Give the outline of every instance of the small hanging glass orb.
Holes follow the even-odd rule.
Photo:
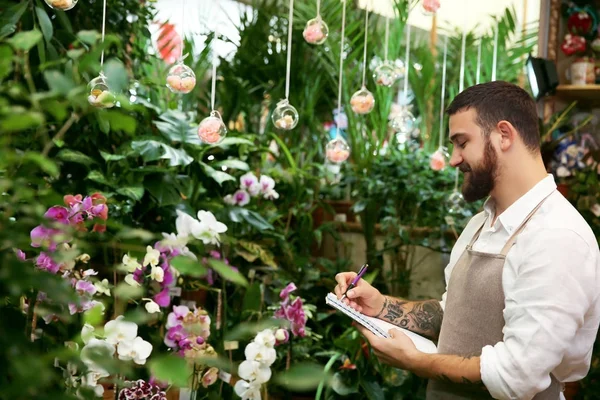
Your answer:
[[[44,0],[47,5],[53,9],[66,11],[71,9],[74,8],[78,1],[79,0]]]
[[[390,87],[401,77],[400,72],[398,68],[394,65],[388,61],[386,61],[378,66],[375,70],[373,76],[376,84],[383,86]]]
[[[410,136],[408,135],[404,132],[399,132],[395,134],[395,138],[396,142],[400,145],[404,145],[408,141]]]
[[[110,90],[107,83],[106,77],[101,73],[99,76],[91,80],[88,84],[88,102],[93,106],[99,108],[112,108],[116,103],[116,97]]]
[[[317,17],[308,21],[304,29],[303,34],[304,39],[310,44],[319,45],[323,44],[326,40],[328,36],[329,29],[326,23],[322,20],[320,16]]]
[[[333,163],[338,164],[343,162],[347,160],[350,154],[350,148],[346,141],[341,137],[339,136],[329,142],[326,147],[326,156],[327,160]]]
[[[194,88],[196,84],[196,78],[194,73],[192,69],[184,64],[182,60],[179,60],[174,66],[170,68],[167,78],[167,86],[173,93],[184,94],[190,93]]]
[[[277,129],[285,130],[289,130],[293,129],[297,126],[299,118],[297,110],[291,105],[287,99],[280,100],[272,114],[272,121]]]
[[[436,171],[440,171],[445,169],[449,162],[450,157],[446,147],[441,146],[431,155],[430,160],[430,166],[432,170]]]
[[[358,114],[366,114],[370,113],[373,109],[375,104],[375,100],[373,94],[363,86],[362,88],[353,94],[350,101],[351,107],[354,112]]]
[[[435,15],[440,7],[440,0],[422,0],[422,5],[421,9],[423,14],[427,16],[431,16]]]
[[[457,214],[462,213],[465,205],[465,201],[463,195],[459,192],[455,190],[446,200],[446,208],[450,214]]]
[[[404,109],[395,116],[390,123],[392,129],[399,134],[402,134],[409,138],[415,130],[416,126],[416,120],[412,113],[406,109]]]
[[[225,125],[220,115],[217,111],[213,111],[210,116],[203,119],[200,123],[198,129],[198,135],[202,142],[207,144],[214,145],[219,143],[225,138],[227,134],[227,130]]]

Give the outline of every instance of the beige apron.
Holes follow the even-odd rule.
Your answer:
[[[480,356],[483,346],[494,345],[503,340],[503,328],[505,323],[503,315],[505,301],[502,283],[502,274],[506,256],[526,224],[544,201],[546,197],[532,211],[509,239],[499,254],[491,254],[473,251],[472,247],[482,231],[485,221],[476,233],[455,265],[448,283],[447,296],[438,345],[438,353],[464,356]],[[474,385],[448,383],[433,379],[429,381],[426,400],[481,399],[492,399],[488,391]],[[563,386],[551,375],[552,382],[548,388],[535,396],[535,400],[558,400]]]

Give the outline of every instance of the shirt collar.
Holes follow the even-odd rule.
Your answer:
[[[546,197],[557,188],[552,174],[548,174],[548,176],[539,182],[526,193],[506,209],[502,214],[498,216],[496,223],[499,221],[510,235],[516,230],[535,207]],[[494,215],[495,211],[494,203],[492,199],[488,198],[484,205],[484,209],[489,217]]]

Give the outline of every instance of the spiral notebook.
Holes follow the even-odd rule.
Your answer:
[[[390,337],[388,333],[389,329],[396,329],[407,335],[413,342],[417,348],[419,350],[426,353],[437,353],[436,345],[430,340],[411,331],[402,328],[380,319],[367,316],[357,311],[336,298],[338,297],[333,293],[329,293],[326,297],[326,304],[342,312],[354,320],[362,325],[378,337],[386,338]]]

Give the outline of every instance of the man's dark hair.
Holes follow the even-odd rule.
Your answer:
[[[477,112],[476,122],[483,130],[487,136],[499,121],[505,120],[511,123],[519,133],[527,148],[533,151],[540,150],[540,135],[536,105],[532,97],[524,90],[516,85],[503,81],[495,81],[487,83],[479,84],[468,88],[456,96],[445,112],[450,116],[472,108]]]

